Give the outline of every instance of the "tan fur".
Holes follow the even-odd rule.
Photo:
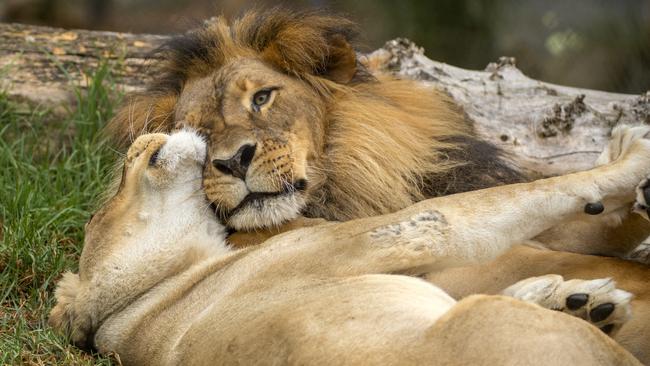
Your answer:
[[[510,363],[520,365],[573,364],[578,365],[639,364],[631,355],[596,328],[579,319],[509,298],[481,296],[458,302],[428,282],[395,274],[445,269],[460,263],[486,261],[564,221],[584,217],[584,204],[604,199],[614,210],[633,202],[635,185],[650,174],[650,142],[647,128],[626,130],[634,141],[612,163],[581,173],[426,200],[392,214],[295,230],[273,237],[259,246],[232,252],[225,245],[221,227],[215,223],[200,193],[201,164],[207,154],[204,141],[189,132],[141,136],[129,151],[119,191],[88,224],[78,283],[67,274],[63,287],[76,287],[75,291],[60,290],[52,322],[64,330],[77,329],[77,342],[96,346],[101,353],[116,352],[125,364],[349,364],[445,364],[450,365]],[[59,317],[72,307],[74,316]]]

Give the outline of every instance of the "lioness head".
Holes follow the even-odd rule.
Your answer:
[[[201,189],[202,171],[206,155],[206,145],[202,138],[192,132],[182,131],[169,136],[165,134],[152,134],[141,136],[135,141],[126,154],[120,185],[116,194],[96,212],[86,226],[84,243],[78,274],[66,273],[58,285],[55,294],[57,302],[50,315],[50,324],[68,334],[76,345],[88,347],[93,345],[94,333],[116,309],[124,309],[136,296],[140,296],[162,279],[178,272],[205,257],[226,252],[224,232],[207,208],[207,202]]]

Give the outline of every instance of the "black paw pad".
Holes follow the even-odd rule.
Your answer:
[[[589,314],[591,321],[595,322],[599,322],[604,320],[612,314],[615,309],[615,305],[612,303],[606,303],[598,306],[591,310]]]
[[[604,210],[604,205],[600,202],[597,202],[593,203],[587,203],[584,208],[584,212],[590,215],[597,215],[603,212]]]
[[[606,334],[610,334],[612,331],[614,327],[614,324],[608,324],[604,326],[599,329],[604,332]]]
[[[576,310],[580,308],[585,305],[588,301],[589,297],[589,295],[584,293],[577,293],[579,294],[574,294],[567,297],[566,302],[566,307],[570,310]]]

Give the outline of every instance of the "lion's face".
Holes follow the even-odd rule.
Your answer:
[[[176,127],[191,126],[208,138],[209,150],[204,172],[204,188],[218,215],[231,227],[238,229],[248,229],[279,224],[297,216],[306,203],[310,189],[319,185],[321,174],[316,163],[319,152],[323,150],[324,128],[322,121],[325,111],[324,101],[310,87],[301,81],[274,70],[261,61],[253,58],[243,58],[230,63],[210,75],[188,80],[182,90],[176,106]]]

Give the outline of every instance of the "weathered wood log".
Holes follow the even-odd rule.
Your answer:
[[[101,60],[111,63],[113,82],[125,92],[141,89],[151,76],[146,64],[147,55],[167,37],[155,35],[136,35],[125,33],[103,32],[79,30],[67,30],[55,28],[0,23],[0,86],[16,101],[56,106],[74,103],[74,86],[83,88],[87,85],[86,74],[97,67]]]
[[[650,92],[643,95],[624,95],[555,85],[530,79],[517,69],[512,58],[501,58],[498,62],[490,63],[484,71],[470,71],[433,61],[424,56],[423,50],[405,39],[396,39],[370,54],[376,64],[399,76],[416,79],[445,91],[462,107],[483,137],[509,151],[522,166],[541,175],[558,174],[590,167],[604,145],[613,126],[623,123],[650,123]],[[146,56],[165,40],[165,36],[70,30],[12,24],[0,24],[0,67],[3,87],[11,98],[19,101],[44,104],[51,106],[74,103],[72,86],[84,87],[86,82],[83,70],[93,70],[102,59],[110,62],[114,68],[113,82],[125,92],[142,89],[143,85],[155,75],[155,69],[147,67]]]
[[[618,124],[650,123],[650,91],[641,96],[610,93],[555,85],[530,79],[517,69],[513,58],[503,57],[497,62],[488,64],[484,71],[470,71],[431,60],[424,56],[422,49],[404,38],[387,42],[383,48],[373,52],[370,56],[382,60],[386,68],[400,75],[420,80],[446,91],[461,106],[484,138],[511,152],[521,165],[534,172],[546,175],[558,174],[585,169],[591,167],[607,140],[612,127]]]

